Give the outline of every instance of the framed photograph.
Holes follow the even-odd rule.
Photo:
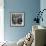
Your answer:
[[[11,26],[24,26],[24,13],[11,13],[10,18],[11,16],[10,21]]]

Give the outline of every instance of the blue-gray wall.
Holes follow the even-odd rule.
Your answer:
[[[30,30],[31,32],[32,27],[32,24],[36,24],[33,22],[34,17],[38,16],[35,14],[38,10],[39,12],[40,6],[40,0],[4,0],[4,27],[5,25],[4,30],[4,34],[5,38],[4,36],[5,40],[10,41],[17,41],[21,38],[25,36]],[[10,27],[10,12],[24,12],[25,14],[25,26],[23,27]]]

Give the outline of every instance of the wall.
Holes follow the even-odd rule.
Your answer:
[[[32,26],[32,24],[36,24],[33,22],[34,17],[38,16],[34,13],[40,10],[40,0],[4,0],[4,36],[5,40],[10,41],[17,41],[21,38],[25,36],[30,30],[31,32]],[[24,12],[25,14],[25,26],[23,27],[11,27],[10,24],[10,12]]]

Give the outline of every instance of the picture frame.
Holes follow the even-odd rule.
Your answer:
[[[14,27],[24,26],[24,13],[22,12],[13,12],[11,13],[10,14],[10,25]]]

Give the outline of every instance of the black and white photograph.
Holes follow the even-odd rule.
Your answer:
[[[11,26],[24,26],[24,13],[11,13],[10,17],[11,16],[10,20],[11,18],[10,22],[11,20]]]

